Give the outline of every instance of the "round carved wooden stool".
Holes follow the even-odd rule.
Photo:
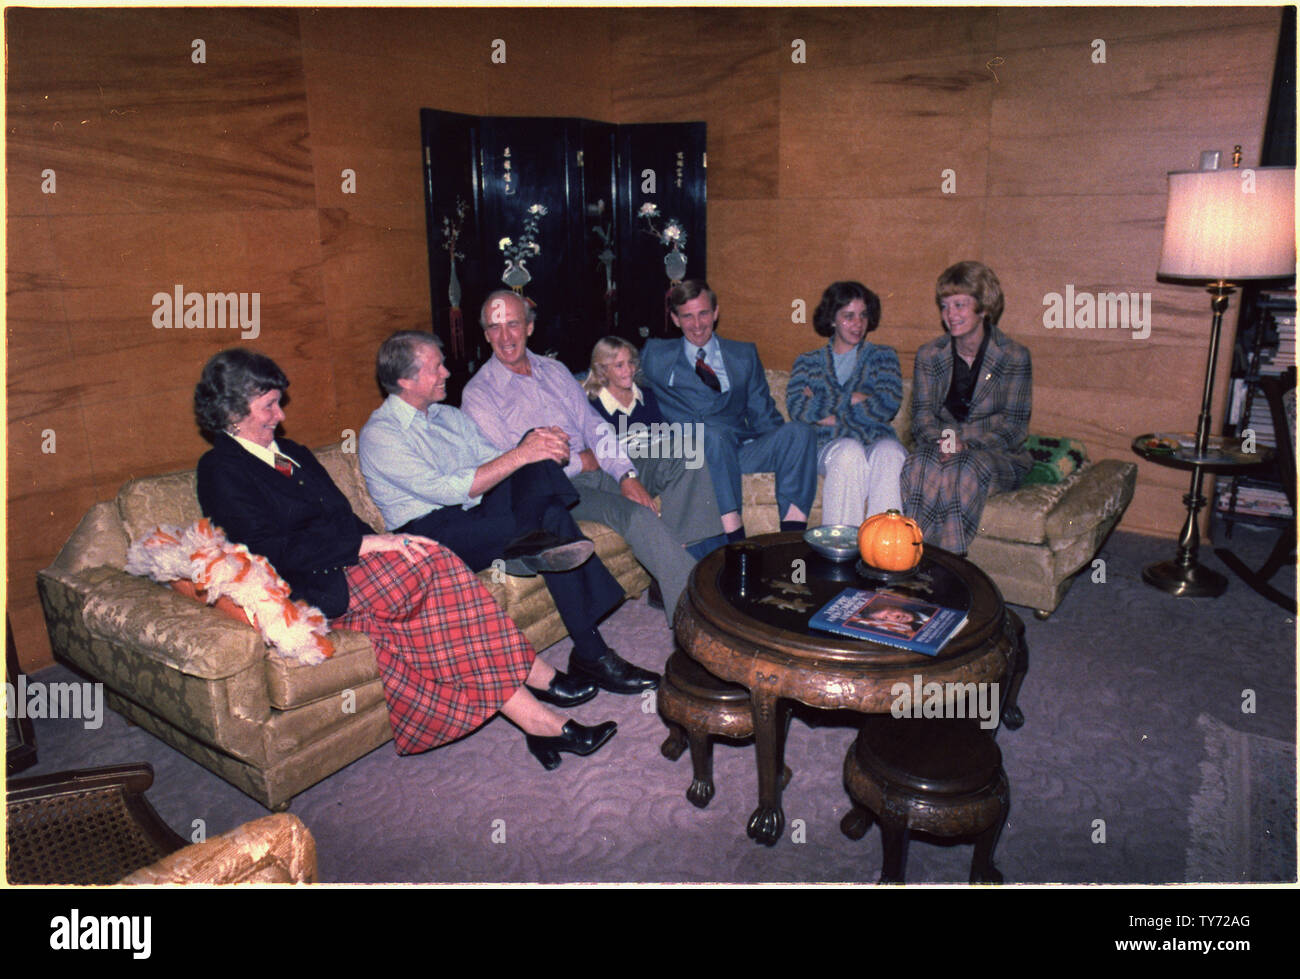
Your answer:
[[[719,736],[742,740],[753,736],[753,726],[750,696],[744,686],[719,680],[678,648],[669,658],[658,693],[658,708],[670,731],[660,750],[669,760],[677,760],[689,745],[693,769],[693,780],[686,793],[687,800],[699,808],[707,807],[715,792],[712,774],[712,736]],[[785,782],[790,778],[786,769]]]
[[[981,728],[975,719],[911,719],[868,714],[845,760],[844,781],[854,805],[841,822],[841,831],[851,839],[862,839],[874,820],[881,824],[884,857],[880,883],[903,883],[908,839],[913,830],[951,838],[975,837],[975,847],[970,876],[971,883],[1002,883],[1002,876],[991,860],[1009,808],[1009,785],[992,732]]]

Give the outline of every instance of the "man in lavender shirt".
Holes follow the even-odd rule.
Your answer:
[[[579,492],[579,504],[570,512],[574,518],[608,525],[627,540],[637,558],[659,583],[669,624],[695,561],[684,548],[721,533],[721,522],[707,466],[690,467],[682,457],[629,460],[609,426],[591,406],[580,384],[562,363],[528,352],[526,344],[533,331],[535,315],[517,294],[504,290],[491,294],[483,304],[480,321],[494,355],[465,386],[461,406],[494,445],[503,450],[513,447],[531,428],[556,427],[568,434],[571,455],[564,471]],[[654,497],[662,498],[662,517]]]

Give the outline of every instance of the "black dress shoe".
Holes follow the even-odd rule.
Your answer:
[[[549,737],[527,734],[526,741],[528,748],[548,772],[561,764],[560,752],[565,751],[583,756],[593,753],[612,737],[617,729],[617,724],[611,720],[589,728],[571,719],[564,724],[561,735]]]
[[[563,538],[547,531],[537,530],[516,539],[506,546],[503,553],[506,573],[515,576],[530,576],[540,573],[569,571],[579,567],[594,554],[594,543],[585,537]]]
[[[564,673],[557,671],[546,689],[529,686],[528,690],[539,700],[558,707],[565,708],[576,706],[591,700],[595,697],[599,689],[595,684],[578,680]]]
[[[611,649],[599,659],[591,663],[570,659],[568,671],[575,679],[589,681],[603,689],[616,694],[631,694],[658,687],[660,675],[626,662]]]

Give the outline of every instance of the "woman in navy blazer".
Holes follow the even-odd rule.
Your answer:
[[[528,747],[547,769],[558,766],[560,750],[589,755],[615,733],[613,721],[589,728],[564,719],[540,701],[567,707],[593,697],[596,689],[574,684],[539,658],[527,640],[465,564],[435,541],[414,535],[377,534],[353,513],[350,504],[309,449],[274,434],[285,416],[281,405],[289,380],[268,357],[238,347],[215,355],[205,366],[193,398],[197,423],[214,444],[197,465],[197,494],[203,512],[233,541],[266,558],[292,588],[292,597],[318,605],[335,627],[365,632],[374,647],[398,751],[403,754],[426,750],[468,734],[500,711],[525,731]]]

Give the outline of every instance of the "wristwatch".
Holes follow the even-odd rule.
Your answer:
[[[619,479],[620,484],[628,478],[637,478],[638,474],[635,468],[629,468]]]

